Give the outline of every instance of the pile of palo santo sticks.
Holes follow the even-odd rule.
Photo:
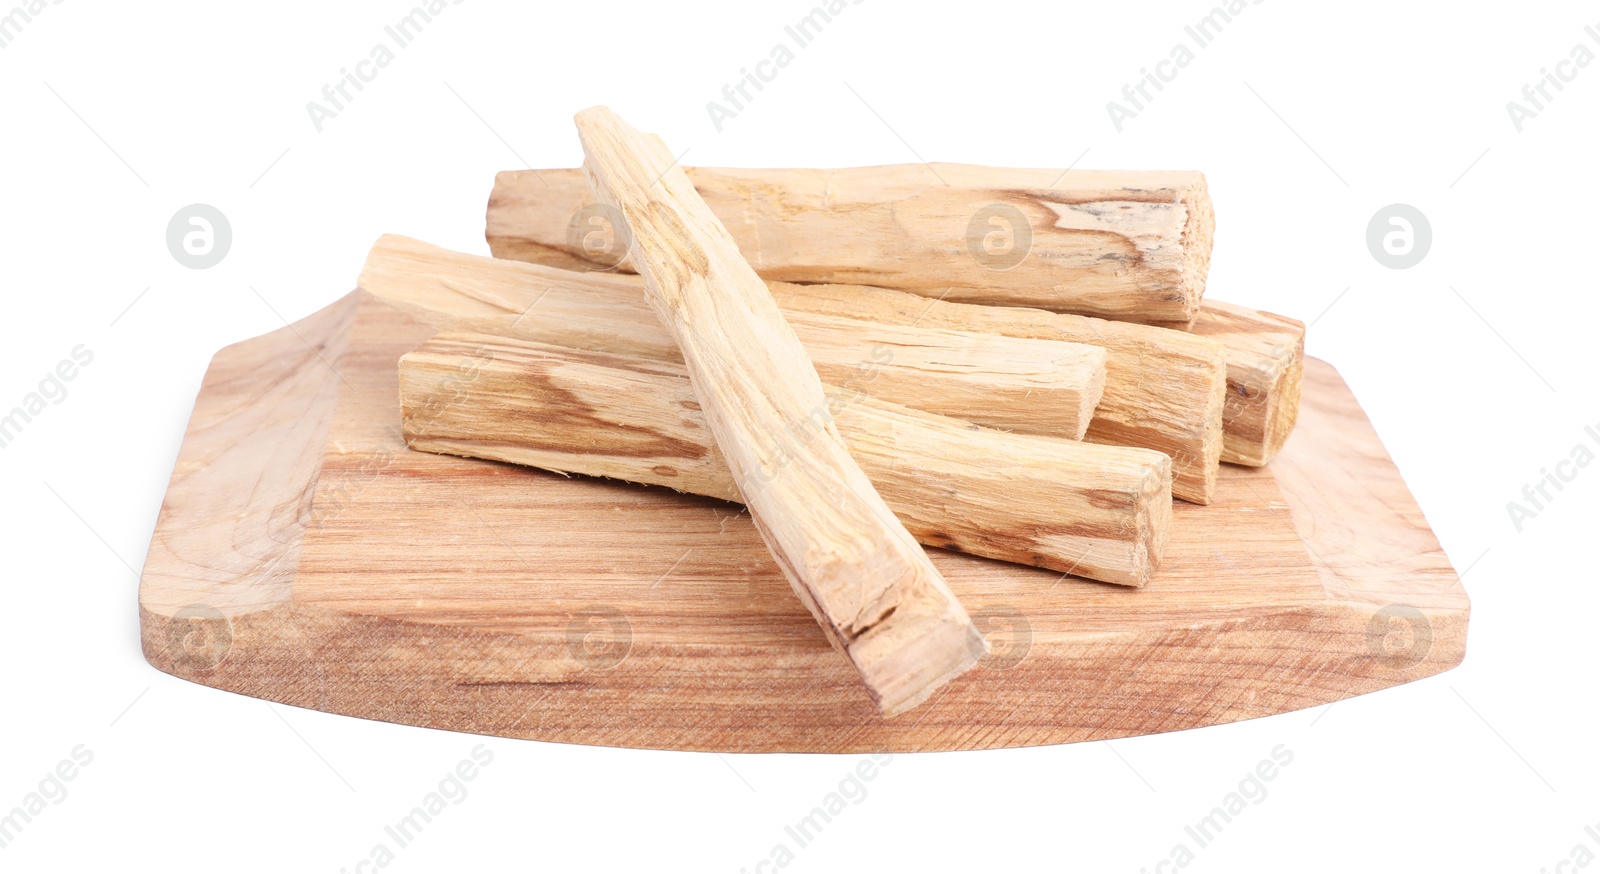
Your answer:
[[[360,276],[362,288],[442,332],[399,362],[404,435],[411,448],[644,483],[744,503],[783,573],[886,716],[906,710],[976,663],[986,643],[918,543],[1056,570],[1105,583],[1142,587],[1156,574],[1171,523],[1173,498],[1204,505],[1212,500],[1220,462],[1264,466],[1282,446],[1297,418],[1305,326],[1291,319],[1202,298],[1215,223],[1203,175],[1195,172],[1044,171],[936,164],[830,170],[725,170],[680,168],[660,139],[637,131],[599,106],[577,115],[584,169],[502,172],[491,195],[486,233],[494,258],[460,254],[392,235],[377,241]]]

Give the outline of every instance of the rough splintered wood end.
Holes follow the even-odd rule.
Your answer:
[[[1165,328],[1017,307],[999,307],[931,300],[907,292],[855,285],[801,285],[774,282],[769,285],[784,310],[844,315],[896,324],[914,323],[926,327],[943,327],[1023,337],[1056,339],[1099,346],[1107,350],[1105,389],[1084,438],[1092,442],[1157,449],[1174,459],[1173,495],[1194,503],[1210,503],[1214,492],[1223,440],[1226,364],[1223,346],[1215,340]]]
[[[1203,174],[1193,171],[1123,171],[1031,169],[933,163],[830,169],[759,169],[687,168],[687,175],[763,279],[806,283],[871,284],[953,301],[1038,308],[1166,325],[1192,323],[1204,290],[1214,229],[1213,211]],[[536,261],[570,269],[628,270],[625,236],[594,202],[578,170],[547,169],[500,173],[489,201],[485,235],[495,256]]]
[[[1462,662],[1471,614],[1469,596],[1353,394],[1326,362],[1306,360],[1302,427],[1268,468],[1225,465],[1215,505],[1178,505],[1163,570],[1145,590],[1052,583],[1058,573],[942,552],[932,557],[995,646],[982,665],[909,715],[880,719],[850,663],[828,648],[752,528],[724,503],[657,490],[590,482],[406,449],[395,426],[400,417],[397,359],[437,333],[361,291],[278,331],[220,349],[206,371],[153,533],[138,593],[143,653],[153,667],[194,683],[332,714],[445,730],[572,744],[722,752],[845,753],[986,749],[1087,741],[1199,727],[1300,710],[1437,674]],[[538,690],[537,718],[529,716],[529,689]]]
[[[631,257],[645,279],[646,298],[680,346],[696,395],[754,521],[794,590],[835,646],[848,655],[882,714],[894,715],[921,703],[943,684],[973,667],[987,648],[984,639],[919,545],[895,517],[849,453],[827,413],[827,398],[817,371],[767,289],[661,141],[645,137],[603,106],[582,111],[575,118],[585,154],[585,169],[596,199],[621,212],[632,236]]]
[[[1257,467],[1267,464],[1282,448],[1297,423],[1304,365],[1305,324],[1297,320],[1220,301],[1207,300],[1192,330],[1195,334],[1221,341],[1228,348],[1227,391],[1223,420],[1224,432],[1223,461]]]
[[[1181,289],[1189,311],[1187,319],[1178,320],[1190,327],[1198,317],[1205,292],[1215,233],[1215,218],[1213,202],[1210,198],[1204,174],[1196,172],[1181,201],[1185,209],[1185,218],[1181,238],[1182,242],[1183,264],[1180,275]]]

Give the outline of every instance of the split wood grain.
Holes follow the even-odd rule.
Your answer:
[[[1252,466],[1265,466],[1282,448],[1298,420],[1304,364],[1305,323],[1293,319],[1216,300],[1206,300],[1190,332],[1220,342],[1227,351],[1227,392],[1223,416],[1224,438],[1222,461]]]
[[[814,366],[764,284],[660,140],[645,137],[605,107],[592,107],[576,115],[587,177],[597,201],[620,211],[631,235],[630,255],[645,281],[645,298],[681,348],[696,397],[752,518],[789,582],[835,647],[849,657],[880,712],[891,717],[923,702],[940,686],[971,669],[988,649],[983,637],[920,546],[897,519],[849,453],[827,411],[827,398]]]
[[[1461,663],[1470,624],[1470,598],[1355,397],[1329,364],[1307,359],[1301,425],[1268,468],[1225,465],[1212,507],[1175,506],[1173,531],[1156,580],[1144,589],[1053,582],[1060,573],[940,550],[929,554],[994,645],[990,657],[908,718],[879,719],[850,664],[833,652],[736,506],[674,492],[405,449],[400,430],[399,359],[438,333],[360,290],[278,331],[219,349],[207,368],[153,533],[138,592],[143,654],[155,668],[208,687],[362,719],[547,742],[718,752],[851,753],[1003,748],[1131,737],[1301,710],[1432,675]]]
[[[1174,461],[1174,495],[1192,503],[1210,504],[1216,486],[1222,439],[1226,364],[1221,346],[1210,339],[1159,327],[1015,307],[995,307],[930,300],[912,294],[867,286],[771,284],[770,288],[785,311],[842,314],[893,324],[910,323],[1023,337],[1048,338],[1099,345],[1107,350],[1107,385],[1084,440],[1098,443],[1149,448],[1167,453]]]
[[[689,173],[765,278],[816,283],[855,281],[878,286],[896,285],[899,274],[931,263],[914,244],[901,251],[878,251],[884,262],[848,273],[833,268],[835,261],[859,258],[860,239],[848,225],[856,214],[833,215],[846,202],[831,196],[806,200],[785,188],[796,174],[865,173],[874,167],[854,171],[722,170],[691,169]],[[1209,299],[1201,301],[1190,323],[1163,323],[1220,341],[1227,356],[1228,389],[1221,460],[1253,466],[1265,465],[1281,448],[1297,419],[1305,326],[1294,320]],[[626,270],[626,236],[591,200],[576,170],[507,171],[498,175],[489,203],[487,237],[495,256],[578,270]],[[899,285],[906,290],[954,302],[968,299],[949,287],[957,279],[943,278],[930,287]],[[979,295],[976,302],[1028,306],[1028,299]],[[1055,188],[1065,192],[1087,182],[1073,170]],[[1113,319],[1141,320],[1120,312],[1096,313]],[[1179,497],[1192,494],[1180,469]],[[1197,196],[1206,213],[1205,227],[1211,226],[1209,201]],[[937,180],[922,179],[921,188],[938,188]],[[807,270],[792,267],[796,261],[818,265]],[[772,203],[790,203],[790,208],[772,212]],[[1037,306],[1054,310],[1048,299]],[[769,188],[758,181],[771,176]],[[1040,171],[999,171],[1019,174]]]
[[[767,285],[799,334],[811,317],[853,317],[859,326],[876,324],[1075,343],[1105,350],[1106,383],[1084,437],[1091,442],[1156,449],[1174,458],[1174,496],[1195,503],[1210,503],[1222,452],[1227,368],[1222,347],[1215,340],[1162,328],[1038,310],[933,301],[914,294],[865,286],[799,285],[771,282]],[[677,358],[675,345],[643,302],[642,281],[637,275],[572,271],[543,265],[461,254],[402,237],[387,236],[376,242],[361,276],[361,286],[412,315],[443,330],[484,332],[600,351]],[[918,408],[933,401],[927,375],[880,368],[869,386],[874,395]],[[1030,414],[991,408],[985,400],[965,397],[933,411],[1025,433],[1059,433],[1029,427]],[[854,384],[849,368],[824,374],[842,384]]]
[[[897,517],[921,543],[1123,585],[1142,586],[1150,580],[1166,547],[1172,512],[1170,460],[1162,452],[1003,432],[877,400],[860,392],[828,386],[829,409],[851,453]],[[683,365],[662,360],[579,350],[489,335],[441,334],[399,360],[404,438],[412,449],[520,464],[564,473],[613,478],[733,501],[742,500],[729,469],[712,438]]]
[[[960,302],[1031,307],[1151,323],[1189,323],[1197,315],[1210,259],[1215,218],[1203,174],[1196,172],[1014,169],[939,163],[832,169],[688,169],[688,175],[758,273],[772,281],[874,285]],[[620,234],[607,238],[596,213],[583,211],[593,201],[577,169],[500,172],[489,203],[486,234],[494,255],[582,269],[617,267],[626,247]]]
[[[988,307],[927,300],[914,295],[866,286],[838,286],[768,283],[779,303],[793,319],[803,312],[843,315],[864,319],[1026,337],[1051,338],[1103,346],[1107,351],[1107,386],[1084,440],[1161,449],[1175,458],[1175,496],[1198,503],[1208,503],[1218,461],[1258,467],[1266,465],[1282,448],[1297,422],[1304,365],[1304,324],[1294,319],[1217,300],[1206,300],[1193,326],[1180,330],[1012,307]],[[1214,357],[1219,347],[1224,364],[1219,371]]]
[[[861,389],[881,399],[1010,431],[1082,439],[1104,394],[1107,352],[1099,346],[912,324],[892,324],[817,313],[793,312],[785,315],[825,382]],[[571,347],[682,361],[677,343],[644,301],[642,279],[632,274],[583,273],[459,253],[389,234],[375,242],[361,274],[360,286],[417,318],[445,330],[481,332]]]

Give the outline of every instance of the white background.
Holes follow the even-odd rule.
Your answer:
[[[1593,4],[1262,3],[1249,7],[1119,134],[1104,105],[1175,46],[1211,3],[901,4],[872,0],[848,7],[719,134],[704,106],[769,51],[812,4],[465,3],[448,8],[319,134],[305,105],[381,40],[410,4],[65,2],[44,8],[0,54],[0,231],[5,321],[0,406],[9,409],[79,343],[95,360],[0,456],[6,587],[0,618],[0,809],[9,809],[79,743],[95,758],[0,856],[4,870],[64,870],[142,858],[171,869],[351,871],[393,823],[482,739],[279,707],[175,680],[145,665],[138,646],[136,580],[203,369],[214,350],[316,311],[350,289],[370,242],[390,231],[481,254],[484,203],[495,170],[578,164],[572,112],[602,101],[703,165],[831,166],[940,160],[1029,167],[1195,168],[1207,172],[1219,219],[1209,294],[1314,322],[1307,348],[1342,370],[1407,479],[1474,600],[1466,663],[1439,677],[1310,711],[1164,736],[1016,751],[898,756],[789,868],[1149,870],[1277,744],[1295,758],[1189,870],[1554,870],[1600,821],[1595,744],[1597,464],[1517,532],[1505,506],[1600,425],[1594,340],[1599,62],[1586,69],[1517,133],[1504,104],[1600,29]],[[616,750],[487,739],[494,756],[469,793],[396,858],[391,870],[752,869],[858,762],[855,756],[724,756]],[[213,203],[230,217],[236,242],[220,266],[197,272],[177,265],[164,246],[167,219],[189,202]],[[1400,272],[1377,265],[1364,244],[1368,218],[1393,201],[1416,205],[1432,220],[1434,247],[1421,265]]]

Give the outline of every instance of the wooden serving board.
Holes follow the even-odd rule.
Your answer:
[[[1299,427],[1278,459],[1262,469],[1226,466],[1213,506],[1178,504],[1167,558],[1151,585],[1135,590],[933,549],[933,559],[990,639],[994,653],[923,705],[893,719],[878,716],[856,676],[792,593],[741,507],[673,492],[407,450],[399,433],[396,360],[433,332],[359,290],[293,326],[221,350],[205,376],[154,535],[139,590],[144,653],[155,667],[191,681],[288,704],[398,723],[548,741],[691,750],[852,752],[996,748],[1110,738],[1235,721],[1329,702],[1442,672],[1463,659],[1469,607],[1464,589],[1370,425],[1334,369],[1318,360],[1307,363]]]

